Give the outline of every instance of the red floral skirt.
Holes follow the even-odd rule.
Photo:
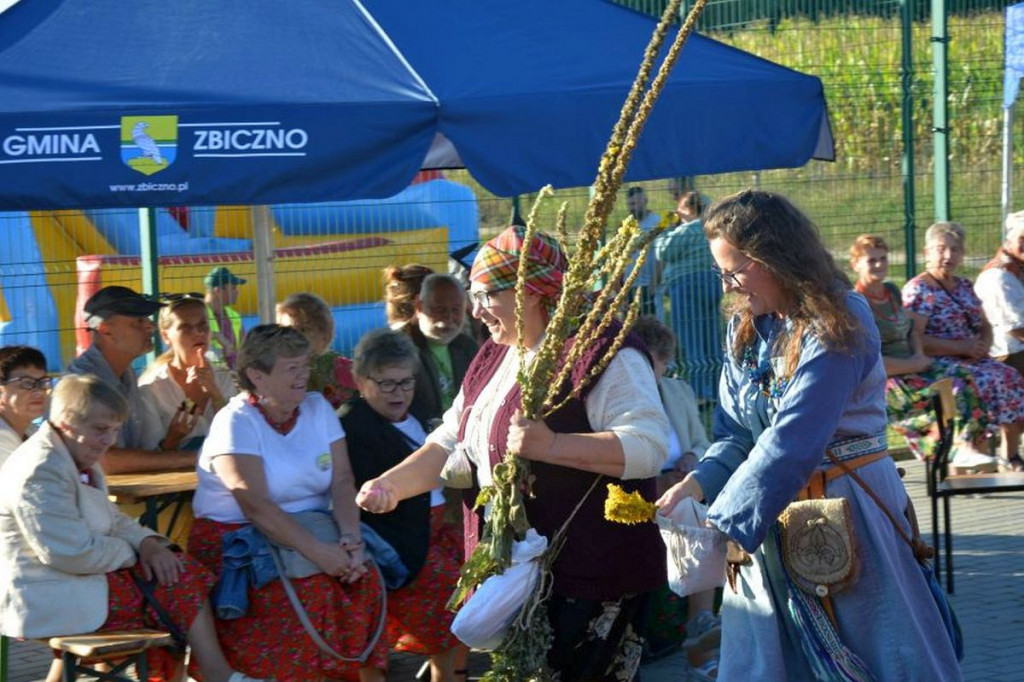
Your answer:
[[[107,573],[108,592],[108,616],[99,631],[125,630],[147,628],[160,630],[164,629],[156,613],[144,601],[144,597],[130,574],[134,571],[141,579],[142,575],[141,568],[137,566]],[[214,584],[214,576],[200,563],[187,555],[183,557],[185,569],[178,584],[167,586],[156,584],[153,591],[154,597],[162,605],[172,621],[182,633],[187,633],[203,605]],[[156,681],[174,679],[175,671],[181,663],[181,658],[167,649],[153,649],[146,653],[151,673],[149,680]]]
[[[388,638],[381,636],[365,664],[343,662],[321,651],[308,635],[297,617],[280,581],[275,580],[258,590],[249,590],[249,608],[245,617],[232,620],[216,619],[218,635],[225,657],[232,668],[254,677],[293,682],[318,682],[325,677],[342,680],[358,680],[358,669],[363,666],[387,669]],[[312,623],[326,642],[337,652],[347,657],[356,657],[362,653],[376,628],[382,586],[374,573],[350,585],[323,574],[291,581]],[[242,525],[221,523],[206,519],[196,519],[191,530],[188,546],[191,554],[214,573],[219,575],[222,561],[222,536]]]
[[[432,508],[430,520],[431,526],[427,557],[423,566],[412,581],[399,589],[388,592],[387,634],[389,642],[394,650],[426,655],[440,654],[454,647],[459,642],[449,629],[455,614],[444,608],[458,581],[460,564],[455,558],[461,551],[461,539],[444,520],[445,507],[441,505]]]

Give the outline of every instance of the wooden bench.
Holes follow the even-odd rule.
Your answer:
[[[173,645],[173,640],[169,633],[155,630],[141,629],[126,631],[111,631],[69,636],[55,637],[38,641],[61,653],[63,665],[63,681],[73,682],[79,674],[86,674],[106,682],[145,682],[148,678],[148,668],[145,653],[151,648]],[[90,666],[97,662],[111,664],[110,670],[102,671]],[[135,677],[128,677],[126,671],[133,663],[135,667]]]

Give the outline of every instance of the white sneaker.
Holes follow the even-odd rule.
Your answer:
[[[954,450],[950,462],[951,465],[959,468],[971,468],[994,464],[998,461],[996,457],[978,451],[967,445],[957,445]]]

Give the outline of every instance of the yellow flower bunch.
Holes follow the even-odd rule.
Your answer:
[[[619,523],[630,525],[654,521],[657,509],[656,505],[647,501],[636,491],[628,494],[619,486],[615,484],[607,484],[608,493],[604,507],[604,516],[606,520]]]

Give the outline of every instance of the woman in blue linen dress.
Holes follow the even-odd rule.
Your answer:
[[[850,587],[831,596],[837,625],[831,623],[821,601],[800,591],[792,583],[782,563],[777,517],[807,484],[814,470],[831,466],[824,452],[829,447],[876,493],[908,536],[913,532],[905,516],[908,498],[891,458],[863,456],[885,450],[885,375],[877,330],[865,299],[854,291],[819,239],[815,225],[782,196],[746,190],[712,205],[704,228],[726,291],[736,296],[736,313],[729,325],[727,359],[720,384],[720,404],[714,419],[714,441],[695,471],[657,501],[664,511],[689,496],[709,502],[708,522],[750,553],[750,561],[739,567],[734,589],[727,585],[724,592],[720,680],[960,680],[962,675],[939,608],[912,550],[873,499],[847,474],[828,481],[825,496],[850,501],[860,574]]]

